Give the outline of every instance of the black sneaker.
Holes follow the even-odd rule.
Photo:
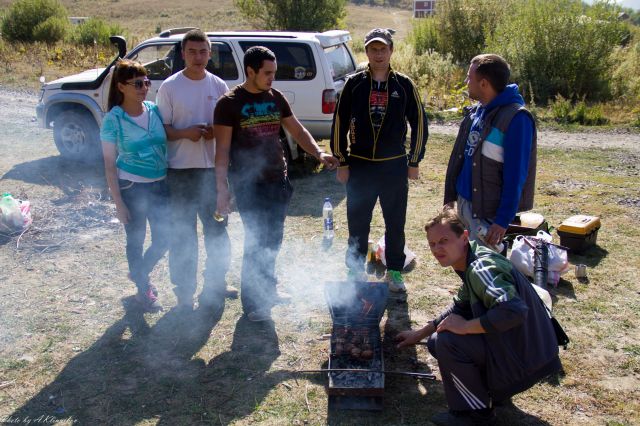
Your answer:
[[[138,292],[136,296],[136,300],[140,305],[145,312],[158,312],[163,310],[162,306],[158,300],[157,296],[154,294],[153,290],[150,285],[145,292]]]
[[[458,411],[450,410],[447,412],[437,414],[431,417],[431,422],[439,426],[491,426],[495,424],[496,420],[494,409],[484,409],[482,410],[476,410]]]
[[[225,294],[224,295],[226,299],[237,299],[239,294],[238,289],[232,286],[227,286],[225,290]]]
[[[272,320],[271,316],[271,312],[270,309],[258,309],[247,314],[247,319],[248,317],[249,321],[256,322],[263,322],[270,321]]]
[[[193,295],[185,295],[178,293],[176,293],[177,303],[176,308],[182,311],[188,311],[193,310],[194,303],[194,299]]]

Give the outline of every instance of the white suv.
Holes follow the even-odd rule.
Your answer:
[[[244,81],[244,70],[242,64],[244,53],[250,46],[261,45],[271,49],[276,55],[278,66],[274,87],[284,93],[297,117],[316,139],[329,139],[334,108],[347,76],[356,71],[356,60],[346,43],[351,39],[348,31],[333,30],[320,33],[283,32],[207,32],[211,45],[211,58],[207,67],[209,71],[222,78],[230,88]],[[100,158],[99,129],[103,117],[107,111],[107,101],[112,67],[117,59],[105,68],[91,70],[43,84],[39,103],[35,109],[42,128],[53,128],[55,144],[62,155],[74,160],[89,161]],[[180,28],[162,32],[156,37],[146,40],[127,53],[125,39],[116,35],[110,39],[119,48],[118,56],[139,61],[147,68],[152,85],[146,97],[154,102],[159,87],[163,80],[184,68],[181,52],[181,41],[184,33],[192,28]],[[298,157],[298,151],[292,139],[288,136],[286,146],[290,159]]]

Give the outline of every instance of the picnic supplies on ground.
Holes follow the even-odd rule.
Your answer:
[[[32,222],[30,211],[30,205],[29,201],[22,201],[15,198],[9,193],[3,193],[0,199],[0,232],[9,233],[19,232],[29,226]]]
[[[377,259],[384,265],[386,266],[385,249],[386,245],[385,244],[385,237],[384,235],[378,240],[376,251],[375,251]],[[405,257],[404,266],[405,269],[410,265],[412,261],[416,259],[416,254],[408,248],[408,247],[405,243],[404,250]]]
[[[572,252],[581,253],[596,244],[598,231],[601,225],[600,218],[596,216],[580,215],[574,215],[564,220],[557,230],[562,245],[568,248]]]
[[[567,256],[567,251],[561,247],[550,243],[552,239],[551,235],[544,231],[538,231],[536,237],[532,237],[520,235],[515,237],[509,258],[516,268],[528,277],[534,278],[535,274],[535,265],[536,245],[538,240],[545,242],[548,250],[547,262],[547,284],[557,286],[561,275],[567,272],[570,267]]]

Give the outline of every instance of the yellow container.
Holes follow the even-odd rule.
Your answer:
[[[557,230],[561,240],[561,245],[566,247],[575,252],[581,252],[596,244],[598,230],[601,225],[600,218],[596,216],[580,215],[575,215],[564,220]]]

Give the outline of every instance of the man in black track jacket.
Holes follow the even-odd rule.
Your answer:
[[[347,215],[349,231],[349,245],[346,256],[346,263],[351,279],[364,279],[364,264],[367,251],[372,212],[379,197],[385,224],[385,254],[387,269],[386,280],[391,291],[406,292],[401,272],[404,268],[405,224],[408,193],[408,179],[417,179],[419,174],[418,166],[424,155],[428,133],[426,116],[416,87],[408,77],[391,69],[390,58],[393,51],[392,30],[374,29],[365,36],[365,48],[369,63],[366,69],[350,77],[346,83],[337,105],[332,129],[331,148],[333,154],[341,162],[337,174],[337,181],[346,184],[347,200]],[[407,121],[411,127],[411,140],[408,152],[406,147]]]

